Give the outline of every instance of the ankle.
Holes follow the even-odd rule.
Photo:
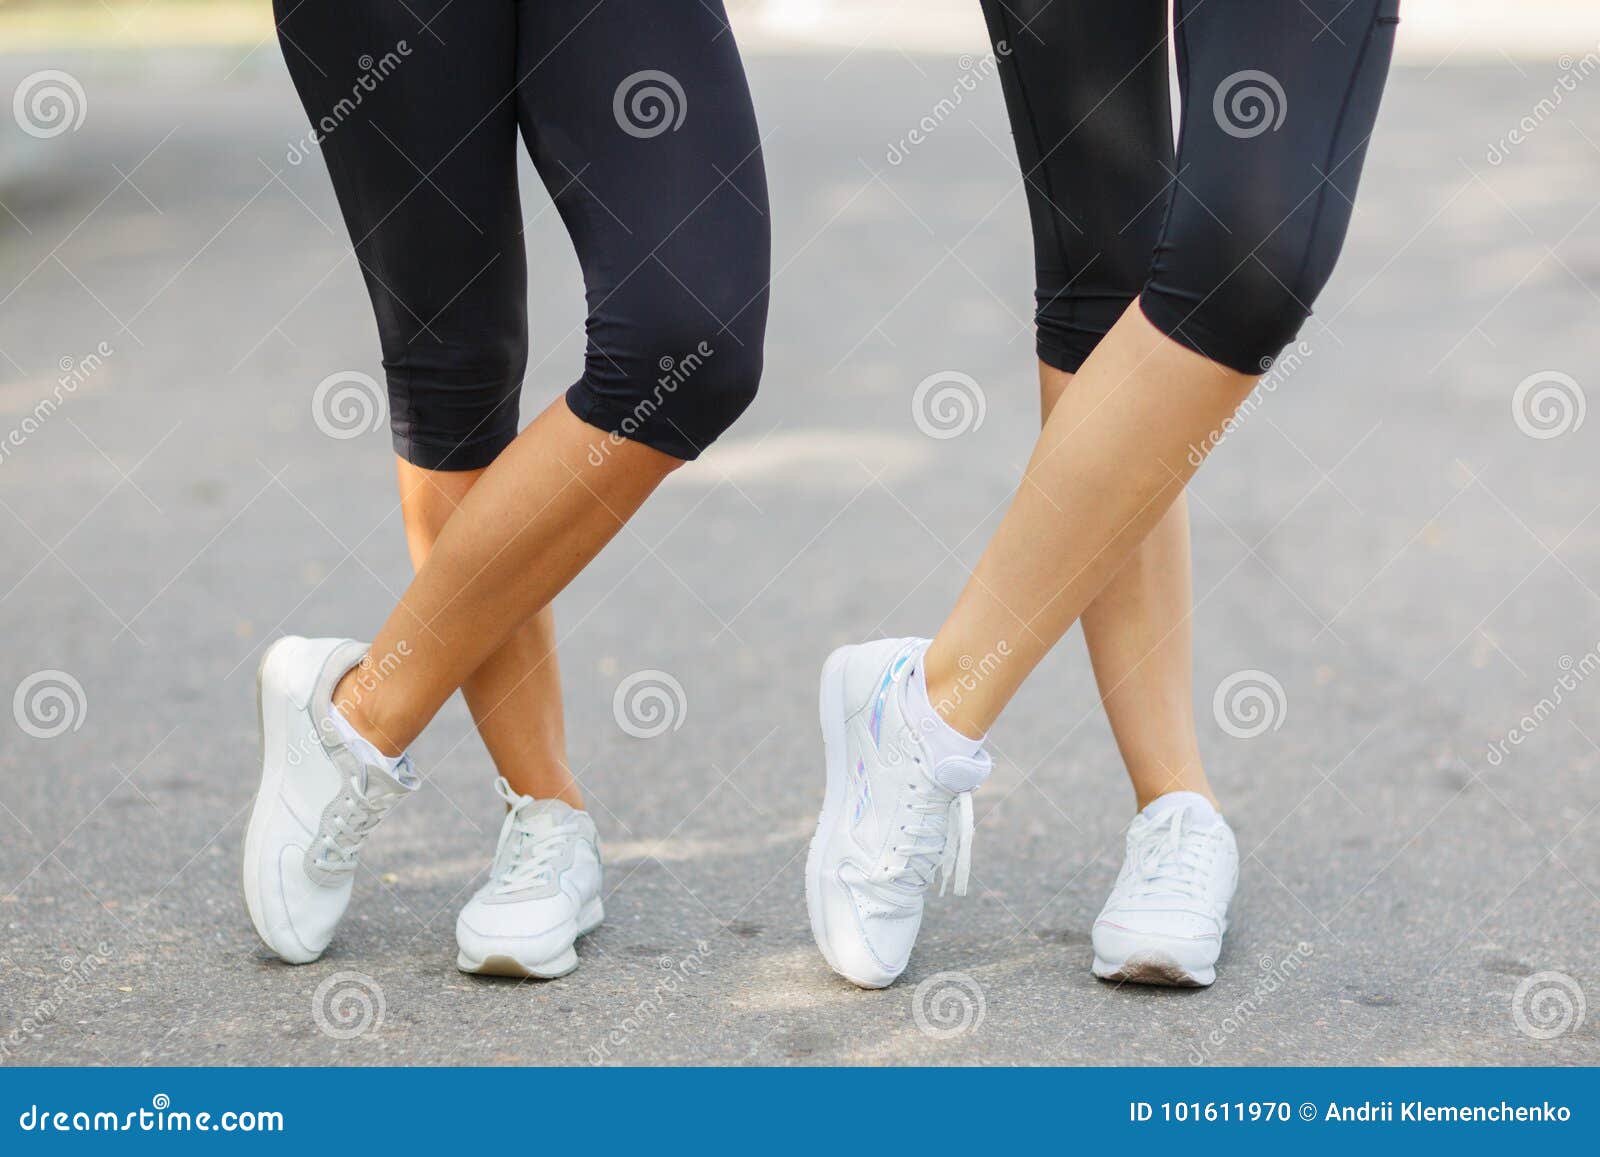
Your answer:
[[[1166,796],[1182,792],[1189,792],[1200,796],[1207,800],[1220,816],[1223,812],[1222,805],[1206,781],[1202,777],[1198,782],[1180,783],[1169,783],[1157,790],[1148,791],[1136,788],[1136,810],[1141,812],[1157,800]]]
[[[943,655],[936,640],[925,653],[921,663],[928,701],[939,717],[951,728],[965,737],[979,742],[986,736],[991,720],[983,719],[968,694],[972,689],[970,676],[965,677],[959,658]]]
[[[557,800],[576,810],[586,810],[582,794],[565,761],[559,759],[514,775],[503,771],[501,773],[515,793],[538,800]]]
[[[405,745],[394,741],[386,731],[376,713],[376,687],[364,686],[358,673],[361,669],[359,665],[346,673],[335,687],[332,696],[333,706],[355,732],[388,758],[396,758],[404,753]]]

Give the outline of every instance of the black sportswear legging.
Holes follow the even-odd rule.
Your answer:
[[[1152,324],[1185,346],[1240,373],[1260,374],[1295,336],[1331,272],[1342,244],[1391,55],[1399,0],[1175,0],[1173,22],[1182,104],[1179,142],[1174,156],[1169,103],[1166,0],[983,0],[1026,187],[1035,245],[1038,357],[1051,366],[1073,373],[1134,298]]]
[[[586,423],[690,460],[730,425],[752,400],[761,374],[770,246],[765,175],[751,99],[720,0],[274,0],[281,45],[329,171],[377,316],[396,452],[424,469],[462,470],[486,466],[517,434],[519,392],[528,357],[526,267],[516,169],[518,129],[576,247],[585,282],[588,311],[584,374],[566,395],[571,410]]]

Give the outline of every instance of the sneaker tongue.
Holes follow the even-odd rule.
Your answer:
[[[372,764],[362,764],[363,792],[369,799],[387,795],[401,795],[416,791],[421,783],[408,755],[402,757],[392,770]]]
[[[958,757],[947,757],[929,770],[929,778],[944,789],[953,792],[969,792],[982,784],[988,777],[992,769],[992,760],[987,752],[981,751],[972,758]]]
[[[561,800],[530,800],[516,809],[517,820],[525,829],[535,832],[551,831],[562,825],[576,810]]]
[[[1185,811],[1184,823],[1195,830],[1207,830],[1221,819],[1221,815],[1205,796],[1191,791],[1178,791],[1162,795],[1145,807],[1141,813],[1148,821],[1155,822],[1175,811]]]

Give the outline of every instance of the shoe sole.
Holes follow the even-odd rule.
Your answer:
[[[264,944],[277,955],[286,960],[267,934],[260,895],[259,856],[266,816],[262,800],[275,800],[281,790],[283,770],[269,767],[265,758],[269,748],[263,690],[266,669],[276,651],[292,638],[286,637],[274,642],[266,651],[258,664],[256,676],[256,697],[258,712],[259,758],[261,777],[246,830],[243,861],[243,888],[247,909],[256,932]]]
[[[470,974],[539,979],[555,979],[573,972],[579,964],[575,941],[598,927],[604,920],[603,903],[597,896],[581,911],[579,926],[574,942],[555,956],[545,961],[528,962],[508,953],[490,953],[479,961],[458,948],[457,968],[461,971]]]
[[[1095,956],[1092,968],[1093,974],[1100,979],[1112,982],[1178,987],[1207,987],[1215,981],[1215,967],[1192,972],[1163,952],[1135,953],[1116,965]]]
[[[879,989],[888,985],[865,982],[852,976],[840,966],[829,944],[822,915],[822,863],[825,844],[842,811],[847,789],[845,767],[846,747],[843,670],[849,646],[832,651],[823,667],[819,692],[819,716],[825,751],[825,795],[823,808],[809,848],[806,871],[806,895],[809,918],[815,943],[830,968],[843,978],[864,989]]]

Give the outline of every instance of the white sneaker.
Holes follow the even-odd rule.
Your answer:
[[[1239,862],[1235,838],[1227,823],[1207,807],[1175,806],[1152,819],[1141,812],[1127,828],[1125,861],[1111,894],[1093,927],[1094,975],[1107,980],[1182,986],[1212,985],[1227,923],[1227,912],[1237,884]]]
[[[417,789],[419,781],[407,757],[394,772],[364,763],[341,742],[330,718],[332,693],[339,680],[366,655],[367,645],[349,639],[308,639],[290,636],[273,643],[258,667],[257,694],[261,737],[261,780],[247,828],[243,866],[244,893],[250,916],[260,937],[281,959],[294,964],[315,961],[327,946],[349,902],[360,846],[394,804]]]
[[[936,874],[960,896],[966,891],[973,826],[971,791],[986,779],[992,765],[986,753],[971,759],[948,758],[932,768],[924,743],[907,721],[903,710],[904,676],[928,640],[893,639],[839,648],[826,661],[821,680],[820,712],[826,755],[825,802],[807,861],[806,894],[814,939],[829,965],[843,977],[864,988],[888,987],[906,967],[921,923],[925,893]]]
[[[457,924],[458,966],[463,972],[548,979],[564,975],[577,968],[576,939],[598,927],[604,918],[601,896],[602,868],[595,825],[589,815],[558,800],[541,801],[517,794],[502,777],[496,789],[510,807],[500,833],[489,879],[460,913]]]

